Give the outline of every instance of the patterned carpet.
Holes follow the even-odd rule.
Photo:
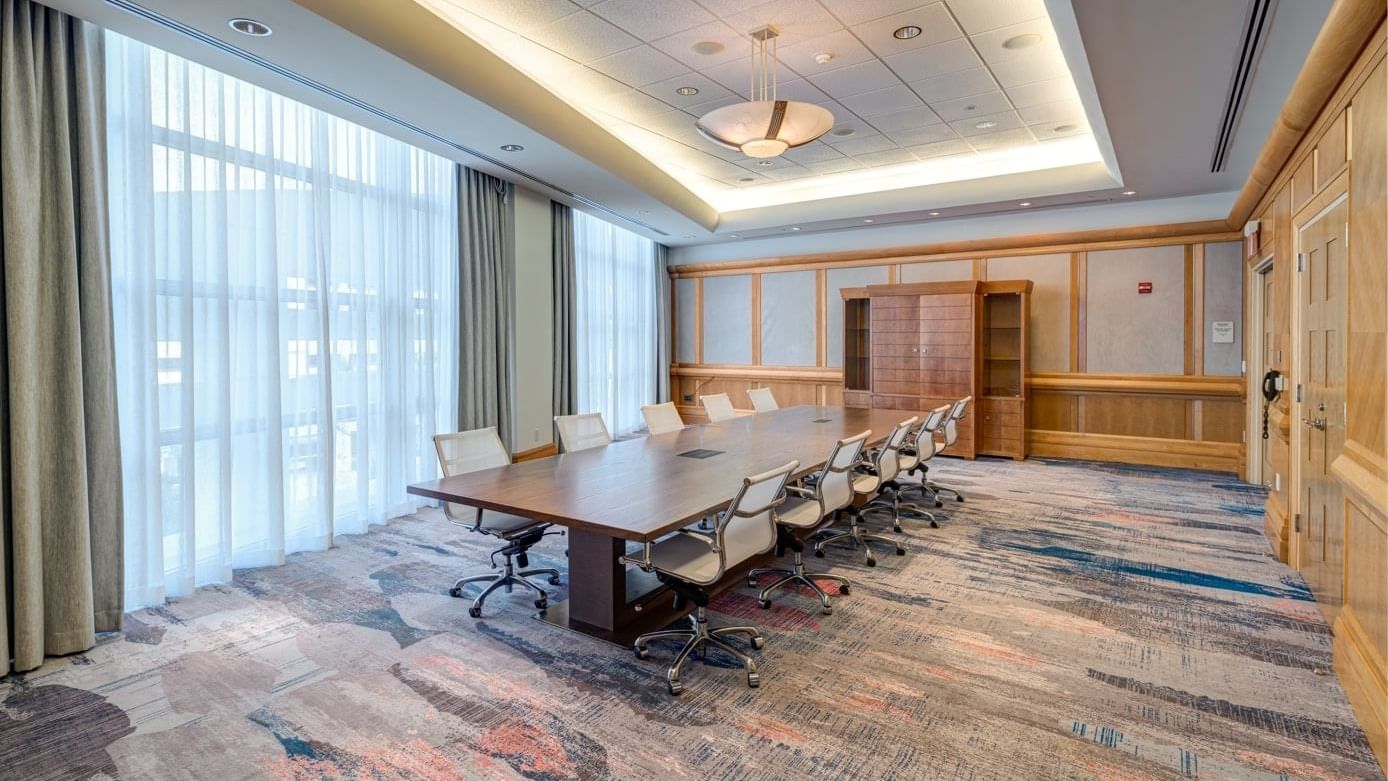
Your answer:
[[[823,617],[805,594],[781,594],[773,610],[762,612],[746,588],[718,598],[713,620],[749,619],[765,628],[761,689],[751,691],[730,661],[714,656],[685,670],[686,695],[669,698],[662,680],[668,645],[643,663],[621,649],[533,621],[525,595],[495,596],[478,622],[445,593],[456,575],[485,562],[483,541],[427,512],[398,520],[327,552],[295,555],[284,567],[239,572],[236,583],[128,617],[128,633],[31,673],[0,681],[0,777],[7,779],[535,779],[972,779],[1382,779],[1330,665],[1330,634],[1299,577],[1272,558],[1261,531],[1262,492],[1220,475],[1078,463],[945,460],[934,469],[939,479],[967,490],[969,502],[948,505],[939,530],[907,522],[908,556],[884,556],[875,570],[842,548],[811,564],[856,577],[856,588]],[[563,568],[562,542],[551,537],[539,559]]]

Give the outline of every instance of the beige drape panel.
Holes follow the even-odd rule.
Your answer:
[[[576,256],[573,212],[569,206],[552,201],[553,348],[554,352],[553,391],[553,415],[567,415],[577,413],[576,291],[574,285]]]
[[[0,545],[0,644],[16,672],[39,666],[45,656],[77,652],[93,646],[95,632],[120,629],[122,593],[122,505],[115,389],[106,208],[102,32],[90,25],[27,0],[0,0],[0,265],[0,516],[4,516]]]
[[[458,428],[462,431],[496,425],[503,442],[510,442],[512,383],[512,326],[511,305],[515,276],[508,203],[513,189],[509,183],[480,171],[457,165],[457,196],[459,203],[459,384]]]

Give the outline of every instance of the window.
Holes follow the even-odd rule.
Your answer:
[[[656,401],[659,281],[654,242],[582,212],[574,211],[577,368],[577,402],[580,412],[601,412],[615,436],[640,430],[645,424],[639,407]]]
[[[231,577],[231,568],[279,563],[291,551],[327,547],[335,534],[363,532],[367,525],[415,509],[404,486],[437,475],[431,435],[452,428],[456,377],[456,205],[452,162],[130,39],[107,33],[107,61],[113,296],[126,503],[126,607],[131,609]]]

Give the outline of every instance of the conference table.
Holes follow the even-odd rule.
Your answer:
[[[669,592],[654,576],[620,561],[625,553],[716,513],[734,497],[743,478],[797,460],[797,477],[819,470],[837,441],[871,429],[870,444],[882,441],[897,423],[921,412],[822,406],[796,406],[715,423],[689,426],[679,432],[615,441],[605,446],[468,473],[408,486],[410,494],[549,522],[568,529],[568,600],[553,603],[539,618],[611,642],[626,644],[643,632],[659,629],[679,617]],[[739,582],[750,567],[764,565],[765,555],[726,574],[723,587]]]

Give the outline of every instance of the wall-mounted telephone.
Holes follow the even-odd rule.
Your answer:
[[[1262,392],[1265,400],[1263,413],[1262,438],[1268,440],[1268,429],[1269,411],[1271,403],[1279,397],[1285,386],[1285,381],[1280,372],[1275,368],[1266,372],[1262,381]]]

